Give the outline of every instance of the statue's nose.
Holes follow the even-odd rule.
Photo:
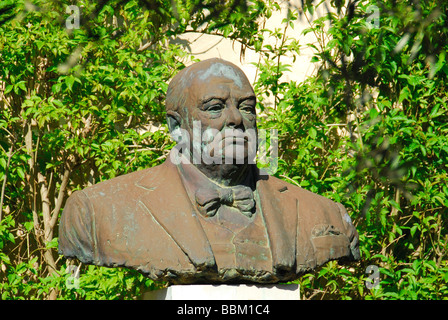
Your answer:
[[[242,125],[242,116],[238,108],[234,106],[233,106],[227,109],[227,122],[226,120],[227,127],[232,127],[236,128]]]

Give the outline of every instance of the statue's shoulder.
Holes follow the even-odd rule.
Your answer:
[[[97,198],[104,197],[105,194],[111,197],[120,197],[120,195],[124,195],[127,197],[132,197],[132,195],[135,194],[134,190],[138,189],[139,183],[143,180],[152,180],[157,179],[164,167],[163,165],[160,165],[148,168],[121,175],[108,180],[102,181],[95,184],[87,187],[81,191],[89,198]]]
[[[286,208],[291,208],[296,207],[302,219],[307,219],[310,223],[336,225],[351,234],[353,227],[352,221],[346,209],[342,204],[320,195],[270,175],[266,181],[270,186],[271,190],[277,190],[277,196]]]
[[[314,207],[319,207],[323,209],[336,209],[338,210],[337,206],[338,204],[332,200],[320,195],[305,189],[299,186],[273,176],[268,176],[263,180],[274,190],[279,191],[280,195],[286,200],[294,201],[298,201],[300,205],[304,205]]]
[[[303,244],[310,239],[316,252],[316,263],[320,265],[329,260],[344,257],[348,257],[356,260],[360,258],[359,249],[359,239],[358,234],[346,209],[342,204],[310,191],[282,180],[275,177],[270,177],[265,180],[273,190],[278,190],[277,196],[280,198],[280,203],[286,208],[290,209],[295,207],[300,221],[298,224],[300,240]]]
[[[157,166],[136,171],[109,179],[95,184],[74,192],[68,198],[63,211],[62,218],[66,220],[71,220],[75,219],[84,221],[83,224],[94,220],[98,226],[102,220],[106,219],[114,212],[115,221],[121,221],[126,215],[126,210],[137,207],[139,201],[147,192],[145,185],[157,180],[163,173],[163,165]]]
[[[164,166],[160,165],[126,174],[104,181],[75,192],[71,194],[67,201],[62,214],[59,226],[59,252],[68,257],[75,257],[84,263],[110,266],[115,265],[126,265],[128,260],[128,250],[137,256],[146,250],[145,244],[150,243],[154,240],[168,237],[165,232],[153,219],[149,219],[148,211],[140,204],[143,202],[152,203],[150,186],[164,174]]]

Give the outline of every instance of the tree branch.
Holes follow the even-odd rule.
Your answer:
[[[59,213],[60,209],[61,209],[64,197],[65,192],[69,179],[70,174],[70,170],[69,169],[65,169],[62,180],[57,199],[51,218],[50,225],[53,228],[55,226]]]
[[[0,223],[2,219],[3,207],[4,197],[6,186],[7,179],[9,171],[10,161],[12,157],[14,144],[12,144],[9,150],[8,155],[7,162],[5,170],[4,178],[2,186],[0,201]]]

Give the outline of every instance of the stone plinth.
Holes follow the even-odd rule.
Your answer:
[[[142,300],[300,300],[300,288],[298,284],[277,285],[247,285],[243,284],[237,285],[174,285],[163,289],[144,292],[142,296]]]

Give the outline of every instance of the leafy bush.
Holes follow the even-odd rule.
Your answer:
[[[183,65],[181,60],[184,55],[178,48],[156,39],[152,50],[141,50],[142,40],[154,24],[148,14],[143,14],[134,1],[120,7],[105,6],[89,21],[92,29],[65,29],[60,25],[67,15],[65,11],[67,3],[55,10],[51,3],[38,2],[40,10],[32,10],[1,27],[1,78],[3,86],[2,96],[1,139],[2,152],[1,165],[2,174],[7,172],[7,178],[3,179],[5,202],[4,210],[8,212],[1,226],[18,233],[14,238],[8,232],[2,258],[3,277],[2,290],[3,298],[40,297],[59,288],[57,277],[64,274],[64,266],[56,255],[57,243],[57,221],[65,199],[72,191],[105,179],[160,163],[171,145],[164,127],[159,124],[163,121],[163,99],[167,81]],[[83,15],[93,14],[97,8],[90,3],[83,7]],[[109,20],[113,14],[121,18],[121,22]],[[19,12],[23,12],[23,3],[15,8]],[[114,296],[126,289],[117,287]],[[92,269],[86,269],[87,277],[93,274]],[[119,39],[113,35],[124,33]],[[10,219],[16,224],[7,224]],[[96,277],[104,277],[100,272]]]
[[[400,299],[438,299],[447,297],[447,242],[448,200],[447,175],[448,142],[446,85],[448,70],[445,58],[447,49],[446,6],[430,1],[422,1],[413,4],[366,1],[353,4],[344,10],[335,9],[326,15],[313,21],[305,33],[312,32],[317,36],[320,47],[312,44],[315,54],[312,60],[319,65],[318,75],[302,83],[279,83],[278,70],[283,68],[280,58],[287,53],[295,54],[287,45],[294,39],[283,41],[284,49],[266,54],[265,61],[277,61],[277,64],[260,66],[261,74],[257,81],[258,95],[268,91],[275,95],[275,105],[265,109],[264,127],[278,127],[279,137],[281,170],[277,174],[303,187],[343,203],[348,209],[360,234],[362,261],[348,268],[342,267],[333,262],[326,265],[318,273],[303,277],[300,281],[305,297],[351,299],[389,298]],[[367,290],[365,281],[372,279],[365,273],[369,264],[379,267],[381,282],[371,290]],[[313,13],[314,7],[309,6],[303,13],[306,17]],[[370,11],[379,12],[373,17],[369,16]]]
[[[200,32],[227,37],[260,54],[255,90],[259,99],[260,127],[279,131],[279,178],[342,203],[346,206],[360,234],[361,261],[346,267],[331,261],[314,274],[304,276],[299,281],[304,299],[439,299],[448,297],[447,221],[448,213],[447,160],[448,156],[447,125],[447,3],[426,0],[407,2],[358,1],[354,2],[334,1],[328,14],[313,20],[315,5],[311,1],[300,10],[290,5],[288,16],[276,30],[263,30],[263,21],[281,6],[275,1],[231,1],[224,5],[219,1],[104,1],[100,3],[81,1],[81,28],[66,29],[66,21],[74,17],[66,9],[71,1],[2,2],[0,9],[0,175],[2,179],[0,226],[0,291],[2,299],[136,299],[142,291],[161,287],[134,271],[81,265],[78,287],[72,272],[78,264],[57,255],[57,228],[59,215],[69,194],[90,184],[161,163],[173,145],[167,134],[164,112],[164,97],[168,82],[190,57],[169,38],[185,32]],[[318,68],[317,74],[301,83],[283,81],[282,75],[289,70],[284,57],[295,58],[301,52],[300,33],[291,22],[298,19],[308,19],[310,26],[304,33],[313,32],[317,38],[312,59]],[[379,269],[379,283],[366,271],[371,264]]]

